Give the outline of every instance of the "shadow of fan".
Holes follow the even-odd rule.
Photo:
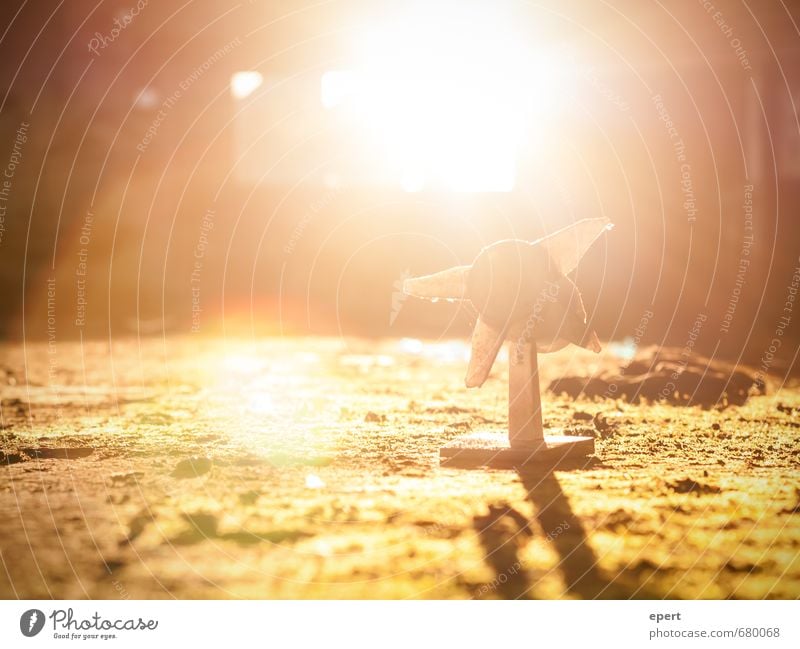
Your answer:
[[[632,582],[621,573],[612,580],[598,565],[598,560],[588,541],[584,527],[574,512],[558,480],[552,472],[536,473],[520,469],[518,473],[536,513],[535,517],[544,533],[549,536],[559,560],[557,567],[561,570],[566,588],[565,595],[570,594],[586,599],[626,599],[634,597],[641,599],[657,599],[645,585]],[[533,583],[528,587],[534,590],[537,584]]]
[[[508,504],[504,503],[499,505],[489,505],[489,512],[484,516],[475,516],[473,524],[485,553],[485,561],[493,570],[496,576],[494,581],[481,587],[474,596],[479,597],[495,593],[504,599],[524,599],[530,597],[530,580],[519,556],[519,551],[524,543],[533,533],[525,516]]]

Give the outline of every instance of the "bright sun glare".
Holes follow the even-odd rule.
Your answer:
[[[241,71],[233,74],[231,78],[231,93],[235,99],[244,99],[253,93],[256,89],[260,87],[263,82],[262,75],[256,71]]]
[[[531,54],[518,33],[511,14],[487,3],[481,7],[450,5],[437,9],[420,3],[379,25],[369,25],[359,43],[351,69],[332,70],[322,75],[321,98],[324,108],[341,111],[355,122],[363,139],[368,141],[372,156],[386,166],[389,176],[409,192],[432,186],[463,192],[488,191],[511,191],[515,185],[518,143],[522,141],[551,89],[541,87],[546,67]]]

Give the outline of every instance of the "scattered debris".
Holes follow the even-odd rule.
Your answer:
[[[291,542],[312,536],[312,533],[296,530],[287,530],[283,529],[255,532],[243,529],[233,532],[221,533],[219,527],[219,520],[216,515],[204,512],[184,513],[181,518],[188,523],[187,528],[170,540],[171,543],[182,545],[191,545],[214,539],[225,541],[232,541],[240,545],[253,545],[259,543],[278,543]]]
[[[796,496],[797,500],[796,504],[792,507],[782,509],[779,513],[786,514],[795,514],[800,513],[800,489],[796,489]]]
[[[252,505],[256,502],[260,495],[257,491],[253,490],[249,490],[249,491],[239,494],[239,501],[244,505]]]
[[[144,471],[131,471],[129,472],[120,472],[111,474],[112,486],[128,486],[137,485],[140,479],[145,475]]]
[[[212,460],[206,457],[194,457],[182,460],[176,465],[170,476],[181,479],[188,478],[193,478],[204,474],[210,471],[212,467]]]
[[[667,572],[673,569],[664,566],[664,562],[658,563],[649,559],[643,559],[629,566],[628,569],[631,573],[636,574],[644,572],[658,573],[661,572]]]
[[[759,566],[749,562],[737,562],[736,560],[732,559],[725,563],[724,569],[734,573],[755,574],[759,573],[764,570]]]
[[[584,395],[588,397],[623,398],[632,403],[642,399],[654,402],[663,401],[675,405],[695,406],[699,405],[705,408],[743,405],[752,394],[766,394],[766,386],[756,373],[740,365],[734,365],[696,355],[687,359],[679,349],[651,347],[641,352],[628,364],[612,370],[602,369],[590,376],[565,376],[551,382],[547,389],[556,394],[565,393],[574,399]]]
[[[603,520],[602,525],[603,527],[612,531],[625,531],[630,527],[634,520],[633,516],[627,511],[623,509],[618,509],[608,514]]]
[[[684,494],[687,493],[695,493],[698,495],[705,494],[720,493],[721,489],[716,486],[703,484],[689,478],[685,478],[673,483],[667,483],[667,486],[674,490],[675,492]]]
[[[23,456],[19,453],[10,453],[0,452],[0,464],[4,464],[9,465],[18,463],[23,461]]]
[[[26,402],[18,398],[8,398],[0,400],[0,410],[1,410],[7,413],[13,410],[17,416],[26,416],[29,410],[29,404]]]
[[[606,417],[599,413],[597,413],[592,420],[595,428],[600,435],[601,438],[608,437],[616,432],[616,426],[608,421]]]
[[[129,524],[129,532],[126,538],[120,542],[120,545],[131,543],[140,536],[149,523],[153,521],[155,517],[154,513],[148,508],[143,508],[132,518]]]
[[[215,537],[217,535],[218,521],[216,515],[200,512],[196,513],[187,513],[182,515],[183,519],[187,521],[197,534],[205,538]]]
[[[487,471],[478,474],[434,469],[442,437],[460,434],[459,426],[499,430],[506,425],[502,387],[497,380],[480,408],[461,403],[456,363],[410,370],[406,397],[396,376],[366,376],[358,383],[341,382],[341,401],[349,420],[337,422],[338,408],[320,408],[316,419],[294,427],[281,417],[258,426],[239,417],[238,395],[201,409],[194,397],[172,396],[88,418],[80,399],[62,409],[35,407],[33,424],[4,411],[13,429],[0,431],[0,466],[1,503],[10,512],[0,537],[15,586],[26,595],[66,597],[74,592],[76,570],[91,597],[115,596],[111,578],[96,553],[85,552],[95,536],[110,567],[116,558],[126,562],[123,574],[112,574],[135,598],[163,596],[165,584],[176,597],[250,596],[274,585],[276,597],[415,597],[434,584],[425,575],[436,574],[435,588],[421,595],[445,598],[553,597],[572,584],[579,585],[567,597],[605,596],[619,585],[621,597],[642,596],[642,583],[652,586],[656,597],[798,597],[798,577],[785,567],[798,548],[800,427],[800,394],[795,384],[783,386],[775,399],[752,399],[742,408],[720,412],[660,405],[636,406],[623,402],[547,400],[543,408],[553,428],[576,429],[576,434],[617,435],[599,443],[600,467],[556,474],[550,487],[544,474],[532,474],[521,487],[519,476]],[[96,451],[83,460],[32,460],[21,447],[89,447]],[[196,416],[165,427],[137,424],[145,410],[187,411],[197,407]],[[196,456],[211,458],[211,470],[193,481],[168,477],[181,460]],[[61,533],[65,561],[51,561],[48,544],[26,542],[23,525],[40,540]],[[434,402],[412,382],[423,376],[443,388],[444,402]],[[258,584],[242,566],[243,561],[287,578]],[[308,402],[320,401],[341,376],[324,382],[301,374],[315,385]],[[556,377],[575,359],[551,354],[547,376]],[[389,541],[393,551],[380,562],[370,550]],[[306,488],[306,475],[324,476],[324,489]],[[160,352],[144,375],[160,381]],[[305,391],[288,382],[276,402]],[[368,410],[386,417],[388,424],[363,423]],[[748,469],[747,460],[761,452],[763,468]],[[535,501],[525,492],[544,480],[546,484]],[[343,584],[342,560],[357,578]],[[602,570],[583,576],[599,555]],[[76,392],[84,391],[81,372],[75,373]],[[87,356],[91,373],[104,361]],[[0,594],[14,596],[7,580]],[[176,537],[190,544],[169,548]],[[404,411],[413,396],[415,413]],[[696,565],[698,547],[706,553]],[[76,479],[80,498],[72,496]]]
[[[593,429],[586,427],[578,427],[574,428],[567,428],[564,430],[564,434],[569,436],[590,437],[599,437],[598,433]]]
[[[427,408],[426,412],[430,413],[445,414],[456,414],[473,413],[475,409],[465,408],[454,405],[439,407],[435,407]]]
[[[94,453],[95,447],[77,447],[45,448],[41,447],[39,448],[22,448],[21,451],[32,458],[45,459],[77,459],[86,457]]]

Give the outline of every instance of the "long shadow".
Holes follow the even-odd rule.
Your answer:
[[[587,543],[582,525],[571,509],[560,485],[549,468],[538,467],[525,469],[518,467],[517,471],[532,503],[541,529],[553,543],[560,558],[559,568],[563,571],[568,590],[584,598],[610,597],[610,582],[602,577],[596,566],[596,558]],[[476,591],[475,597],[498,595],[505,599],[526,599],[534,596],[536,584],[531,582],[530,573],[524,566],[519,554],[522,547],[534,534],[534,527],[526,516],[507,503],[488,505],[488,514],[474,517],[473,524],[484,550],[486,563],[493,569],[496,578]],[[586,470],[602,464],[593,458],[565,460],[558,465],[561,470]],[[475,468],[471,463],[463,468]]]
[[[531,501],[534,506],[535,514],[543,532],[550,540],[559,558],[559,567],[562,571],[567,591],[586,599],[592,599],[606,595],[609,589],[609,582],[601,574],[597,564],[597,558],[588,543],[585,531],[579,519],[574,513],[558,480],[551,472],[541,473],[519,469],[518,473]]]
[[[626,599],[632,596],[637,589],[636,585],[625,583],[619,574],[613,581],[599,568],[597,558],[588,541],[585,529],[571,507],[568,499],[555,475],[550,471],[542,473],[518,469],[519,476],[535,509],[535,515],[544,534],[549,538],[559,558],[559,564],[568,592],[585,599]],[[638,598],[648,598],[653,597],[643,588],[634,594]]]
[[[495,578],[491,583],[485,584],[474,593],[474,597],[479,598],[495,594],[505,599],[525,599],[531,596],[531,585],[519,555],[519,550],[523,542],[532,535],[528,521],[524,515],[507,504],[497,505],[490,505],[488,515],[474,517],[473,524],[485,552],[485,560],[495,573]]]

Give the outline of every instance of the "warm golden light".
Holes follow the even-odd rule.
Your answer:
[[[545,66],[518,33],[509,14],[498,6],[439,8],[420,4],[378,25],[369,25],[358,44],[354,69],[329,71],[322,77],[321,98],[324,108],[340,110],[369,143],[370,157],[384,165],[391,180],[411,192],[433,187],[462,192],[488,191],[509,192],[515,187],[518,143],[524,140],[537,111],[552,97],[552,88],[546,83],[552,79],[552,66]]]
[[[249,96],[263,84],[263,76],[257,71],[242,71],[234,73],[231,77],[230,87],[232,96],[237,99],[243,99]]]

